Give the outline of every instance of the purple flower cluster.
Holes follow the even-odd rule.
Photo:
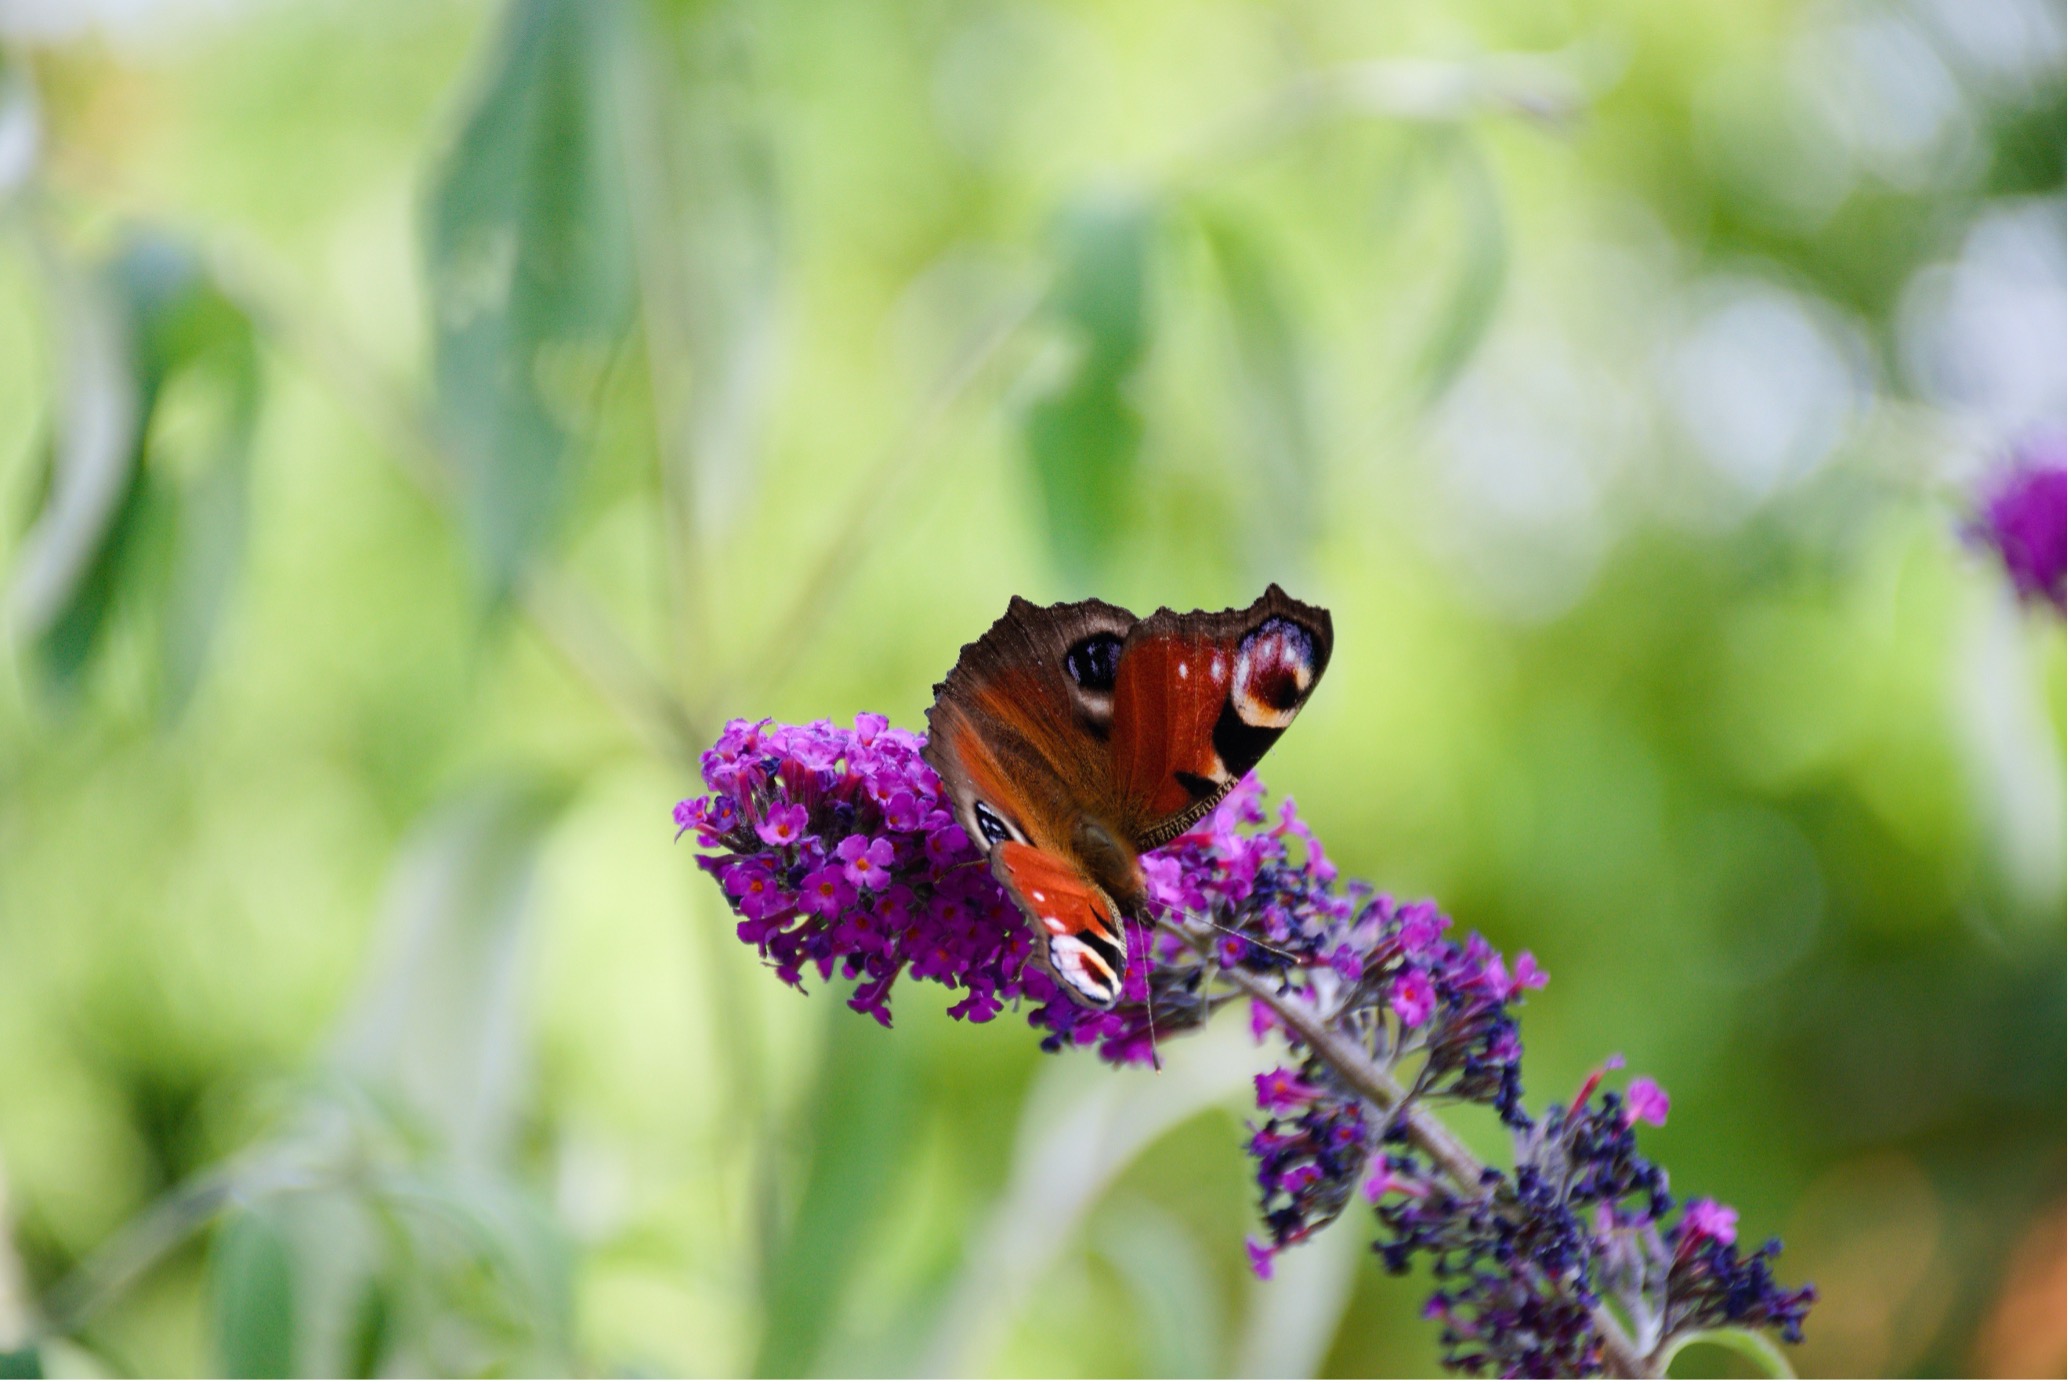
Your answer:
[[[848,1004],[889,1027],[891,989],[902,974],[959,992],[951,1016],[983,1023],[1014,1002],[1027,1001],[1031,1025],[1048,1032],[1045,1047],[1096,1046],[1111,1062],[1151,1062],[1153,1034],[1205,1022],[1199,966],[1155,967],[1148,932],[1132,925],[1123,1002],[1107,1013],[1078,1006],[1030,958],[1034,940],[1022,917],[957,823],[935,773],[921,758],[922,738],[867,712],[846,728],[823,720],[801,726],[734,720],[700,762],[709,794],[676,805],[676,825],[713,853],[699,857],[739,917],[737,935],[758,950],[785,983],[802,989],[808,972],[855,981]]]
[[[849,1006],[889,1025],[891,986],[904,973],[962,992],[950,1013],[982,1023],[1019,995],[1051,999],[1048,976],[1023,965],[1033,945],[1027,929],[942,800],[939,782],[919,756],[922,739],[866,713],[849,729],[822,721],[799,727],[733,720],[700,764],[710,795],[676,805],[677,826],[717,853],[701,856],[700,865],[717,880],[737,915],[740,940],[755,946],[785,983],[802,988],[807,970],[855,981]]]
[[[1722,1326],[1775,1329],[1794,1343],[1815,1293],[1811,1287],[1784,1288],[1772,1276],[1776,1240],[1745,1256],[1735,1253],[1737,1213],[1706,1198],[1679,1207],[1669,1194],[1667,1174],[1637,1152],[1636,1126],[1665,1122],[1667,1097],[1650,1079],[1636,1078],[1624,1099],[1608,1091],[1589,1101],[1604,1072],[1597,1072],[1572,1103],[1515,1132],[1515,1171],[1485,1170],[1477,1189],[1453,1186],[1427,1159],[1408,1149],[1390,1149],[1376,1182],[1378,1219],[1389,1236],[1375,1245],[1389,1270],[1404,1273],[1419,1256],[1428,1261],[1438,1285],[1425,1314],[1439,1323],[1446,1364],[1457,1370],[1529,1377],[1579,1377],[1602,1372],[1605,1343],[1595,1313],[1608,1299],[1624,1315],[1642,1355],[1657,1356],[1687,1334]]]
[[[1224,805],[1211,832],[1179,841],[1166,864],[1178,866],[1187,914],[1214,924],[1219,963],[1277,979],[1283,995],[1313,1012],[1324,1013],[1374,1067],[1387,1072],[1414,1058],[1418,1073],[1408,1098],[1469,1100],[1489,1104],[1513,1127],[1530,1124],[1519,1102],[1521,1049],[1513,1005],[1525,990],[1543,986],[1547,978],[1530,953],[1520,953],[1514,968],[1479,935],[1452,940],[1450,920],[1428,901],[1402,904],[1356,880],[1341,886],[1337,872],[1289,803],[1268,827],[1255,790]],[[1273,1256],[1337,1217],[1376,1158],[1390,1111],[1376,1110],[1339,1072],[1304,1045],[1269,1005],[1253,1001],[1254,1035],[1278,1032],[1294,1047],[1298,1064],[1257,1078],[1257,1103],[1267,1118],[1249,1138],[1269,1241],[1249,1247],[1255,1270],[1269,1275]]]
[[[1978,514],[1967,530],[1973,540],[1989,547],[1999,556],[2019,597],[2053,605],[2060,616],[2066,612],[2067,476],[2064,435],[2057,433],[2020,448],[2011,467],[1993,477],[1979,499]]]
[[[1271,1277],[1274,1256],[1335,1219],[1350,1201],[1374,1145],[1374,1129],[1362,1100],[1343,1091],[1328,1065],[1312,1058],[1299,1069],[1277,1068],[1255,1078],[1257,1104],[1272,1117],[1253,1129],[1246,1148],[1256,1164],[1261,1210],[1269,1240],[1246,1242],[1253,1270],[1262,1278]],[[1262,1032],[1271,1027],[1267,1012],[1254,1015],[1254,1027]]]
[[[733,722],[701,763],[709,794],[677,805],[676,822],[711,852],[700,859],[741,919],[738,930],[788,984],[802,987],[807,971],[855,982],[849,1004],[889,1025],[891,987],[904,974],[957,992],[951,1015],[981,1023],[1020,1001],[1047,1048],[1092,1047],[1118,1065],[1154,1062],[1153,1038],[1194,1028],[1249,989],[1253,1035],[1285,1042],[1287,1062],[1255,1078],[1262,1119],[1249,1134],[1268,1239],[1248,1244],[1255,1271],[1269,1276],[1275,1256],[1333,1220],[1362,1192],[1388,1234],[1375,1247],[1393,1272],[1427,1260],[1439,1284],[1426,1313],[1439,1322],[1448,1365],[1464,1370],[1581,1375],[1604,1367],[1603,1305],[1616,1304],[1646,1354],[1712,1325],[1775,1326],[1794,1341],[1813,1291],[1781,1288],[1771,1276],[1774,1242],[1746,1257],[1733,1252],[1735,1212],[1704,1200],[1676,1212],[1664,1173],[1637,1154],[1634,1124],[1665,1121],[1668,1097],[1646,1077],[1591,1103],[1601,1071],[1572,1103],[1534,1122],[1521,1106],[1516,1002],[1548,979],[1528,952],[1511,965],[1480,936],[1449,937],[1450,921],[1429,902],[1402,903],[1340,876],[1291,803],[1268,815],[1259,784],[1247,776],[1202,823],[1142,859],[1152,910],[1171,930],[1131,926],[1122,1002],[1107,1012],[1080,1006],[1030,960],[1033,935],[954,819],[917,736],[866,713],[850,727]],[[1410,1104],[1483,1103],[1513,1131],[1513,1173],[1438,1156],[1413,1127]],[[1380,1099],[1400,1072],[1414,1072],[1396,1098]]]

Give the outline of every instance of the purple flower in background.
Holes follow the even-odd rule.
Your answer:
[[[2012,466],[1991,478],[1980,496],[1977,515],[1966,530],[1972,540],[1991,548],[1998,556],[2021,599],[2048,602],[2063,616],[2066,609],[2066,535],[2067,473],[2064,435],[2058,434],[2026,444],[2017,451]]]
[[[674,820],[709,852],[700,858],[740,918],[737,930],[785,983],[801,987],[808,972],[853,983],[849,1006],[889,1026],[891,988],[902,975],[950,989],[952,1017],[981,1022],[1020,1006],[1048,1050],[1090,1046],[1116,1065],[1152,1063],[1152,1040],[1200,1026],[1227,1001],[1248,996],[1253,1037],[1284,1046],[1283,1060],[1254,1078],[1260,1116],[1247,1137],[1266,1235],[1245,1245],[1254,1272],[1269,1278],[1275,1258],[1339,1216],[1359,1192],[1372,1203],[1385,1236],[1374,1246],[1391,1272],[1427,1261],[1438,1284],[1426,1307],[1453,1369],[1581,1376],[1661,1358],[1683,1335],[1717,1326],[1773,1327],[1794,1341],[1814,1293],[1774,1281],[1775,1241],[1744,1257],[1733,1252],[1738,1213],[1706,1199],[1677,1210],[1663,1173],[1637,1153],[1636,1126],[1665,1122],[1669,1098],[1651,1078],[1634,1078],[1625,1096],[1596,1090],[1619,1058],[1593,1072],[1573,1101],[1533,1121],[1522,1107],[1516,1003],[1548,978],[1528,951],[1511,965],[1479,935],[1450,936],[1452,922],[1429,901],[1403,903],[1339,874],[1290,802],[1269,816],[1249,775],[1201,823],[1142,859],[1154,917],[1130,925],[1121,1003],[1106,1012],[1080,1006],[1030,961],[1034,935],[954,820],[917,736],[867,714],[850,727],[733,722],[700,763],[710,794],[678,805]],[[1512,1132],[1513,1171],[1483,1166],[1430,1116],[1436,1103],[1483,1104]]]
[[[1627,1122],[1642,1122],[1658,1127],[1665,1126],[1670,1107],[1668,1095],[1652,1078],[1642,1076],[1634,1078],[1627,1090]]]

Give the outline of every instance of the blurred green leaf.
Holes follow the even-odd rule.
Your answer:
[[[817,1083],[809,1103],[808,1159],[803,1188],[783,1239],[771,1252],[762,1283],[765,1323],[753,1373],[760,1377],[796,1377],[816,1372],[845,1287],[856,1266],[867,1261],[872,1236],[914,1138],[914,1078],[901,1045],[843,1006],[829,1004]]]
[[[294,1272],[287,1239],[264,1209],[246,1208],[229,1215],[218,1230],[211,1250],[210,1283],[217,1361],[222,1375],[234,1378],[281,1378],[293,1375],[296,1320]]]
[[[161,712],[170,721],[183,712],[201,677],[246,548],[250,457],[261,397],[258,355],[251,322],[210,282],[187,247],[159,235],[138,233],[129,239],[113,268],[137,314],[150,422],[146,429],[145,489],[164,525],[162,577],[153,591]]]
[[[1105,1068],[1089,1071],[1065,1063],[1046,1064],[1022,1108],[1010,1172],[986,1224],[971,1238],[962,1272],[940,1316],[920,1372],[943,1377],[993,1371],[1001,1333],[1022,1313],[1117,1179],[1159,1138],[1209,1109],[1226,1104],[1248,1085],[1253,1064],[1249,1040],[1236,1025],[1209,1029],[1164,1053],[1164,1066],[1156,1081],[1144,1082],[1142,1072]]]
[[[1452,287],[1440,310],[1416,367],[1424,399],[1432,401],[1444,393],[1472,357],[1494,321],[1507,282],[1509,251],[1501,194],[1486,156],[1468,133],[1448,129],[1435,137],[1448,157],[1458,198],[1459,255]]]
[[[427,270],[433,306],[437,417],[457,467],[463,516],[492,599],[506,596],[530,559],[551,536],[572,490],[573,439],[586,428],[614,346],[629,320],[635,275],[618,104],[625,70],[630,8],[626,0],[512,0],[505,13],[484,80],[430,189],[426,230]]]
[[[653,384],[662,463],[676,469],[700,539],[718,539],[735,523],[753,488],[755,462],[780,358],[780,313],[786,240],[775,144],[751,77],[750,43],[725,12],[700,12],[674,19],[659,18],[630,69],[633,117],[628,131],[635,171],[629,187],[639,252],[640,304]]]
[[[1252,438],[1246,470],[1250,518],[1243,530],[1267,578],[1287,579],[1314,536],[1319,475],[1313,405],[1297,316],[1271,263],[1254,236],[1236,220],[1203,211],[1200,219],[1222,278],[1239,365],[1239,391]]]
[[[376,1376],[392,1345],[393,1325],[393,1310],[389,1293],[385,1285],[375,1280],[367,1282],[347,1338],[344,1376],[354,1378],[372,1378]]]
[[[1115,1208],[1100,1220],[1098,1242],[1101,1252],[1125,1282],[1136,1306],[1142,1370],[1147,1377],[1203,1378],[1215,1373],[1215,1360],[1222,1332],[1216,1287],[1207,1272],[1205,1255],[1183,1223],[1154,1204],[1138,1199]]]
[[[463,794],[436,812],[406,841],[390,877],[381,932],[361,995],[342,1028],[339,1055],[345,1068],[378,1089],[395,1092],[444,1149],[462,1162],[494,1163],[508,1143],[523,1090],[525,1059],[521,994],[531,919],[534,866],[541,837],[565,799],[559,790],[532,782],[497,781]]]
[[[46,242],[42,268],[63,354],[42,494],[9,583],[10,615],[14,636],[32,648],[48,687],[63,698],[76,693],[112,603],[125,542],[131,531],[146,393],[136,365],[135,323],[116,285],[103,274],[77,266]]]
[[[1661,1364],[1664,1375],[1682,1351],[1693,1345],[1712,1345],[1731,1351],[1757,1368],[1764,1377],[1782,1379],[1796,1378],[1795,1372],[1777,1345],[1763,1334],[1741,1328],[1727,1327],[1696,1333],[1678,1338]]]
[[[40,1348],[34,1344],[27,1344],[15,1349],[0,1351],[0,1379],[40,1379],[45,1377]]]
[[[1141,414],[1126,393],[1147,344],[1149,264],[1159,219],[1157,205],[1139,197],[1112,193],[1084,199],[1067,208],[1056,229],[1057,279],[1048,305],[1074,355],[1060,378],[1031,400],[1024,422],[1024,439],[1042,500],[1051,550],[1065,576],[1083,586],[1096,580],[1124,530],[1143,427]]]
[[[131,608],[155,647],[158,707],[169,721],[180,716],[197,685],[244,552],[250,446],[260,400],[258,360],[250,322],[213,286],[188,248],[161,233],[141,228],[128,231],[113,258],[83,271],[49,253],[47,267],[67,346],[64,393],[54,433],[45,493],[15,574],[12,593],[18,636],[29,641],[46,686],[63,702],[75,699],[119,609]]]
[[[396,1220],[408,1242],[410,1270],[405,1302],[384,1301],[372,1325],[402,1336],[401,1318],[415,1314],[419,1352],[426,1350],[427,1323],[465,1319],[477,1336],[465,1357],[433,1354],[420,1365],[439,1373],[566,1374],[574,1338],[574,1278],[569,1245],[533,1198],[496,1173],[433,1164],[424,1170],[383,1174],[371,1189]],[[433,1339],[427,1347],[436,1353],[443,1344]]]

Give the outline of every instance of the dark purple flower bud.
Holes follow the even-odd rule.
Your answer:
[[[1381,1195],[1377,1216],[1390,1237],[1376,1244],[1385,1265],[1398,1272],[1427,1257],[1439,1281],[1441,1343],[1453,1368],[1510,1375],[1571,1377],[1602,1372],[1605,1341],[1594,1312],[1607,1299],[1617,1299],[1639,1326],[1640,1350],[1657,1353],[1682,1335],[1726,1325],[1778,1329],[1786,1341],[1798,1340],[1803,1315],[1815,1297],[1810,1288],[1783,1289],[1770,1276],[1775,1244],[1746,1259],[1732,1253],[1738,1213],[1709,1200],[1695,1201],[1677,1217],[1665,1174],[1638,1153],[1634,1126],[1666,1117],[1666,1095],[1648,1078],[1636,1078],[1624,1099],[1607,1091],[1590,1100],[1612,1062],[1590,1075],[1577,1098],[1516,1133],[1516,1169],[1485,1181],[1472,1198],[1450,1191],[1411,1154],[1392,1154],[1373,1181]]]

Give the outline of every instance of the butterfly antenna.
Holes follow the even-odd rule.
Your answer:
[[[1147,987],[1147,995],[1145,1007],[1145,1014],[1148,1030],[1154,1073],[1162,1073],[1162,1064],[1158,1052],[1155,1025],[1155,995],[1149,992]]]
[[[1209,927],[1227,934],[1279,956],[1295,964],[1302,964],[1302,959],[1298,956],[1236,929],[1216,922],[1213,918],[1177,909],[1173,909],[1184,920]]]
[[[1158,1054],[1155,1021],[1155,995],[1152,984],[1156,963],[1153,951],[1156,920],[1139,917],[1138,922],[1144,946],[1143,956],[1146,997],[1144,1004],[1144,1014],[1148,1030],[1154,1072],[1162,1072],[1162,1064]],[[1127,968],[1126,964],[1123,972],[1126,987]]]

